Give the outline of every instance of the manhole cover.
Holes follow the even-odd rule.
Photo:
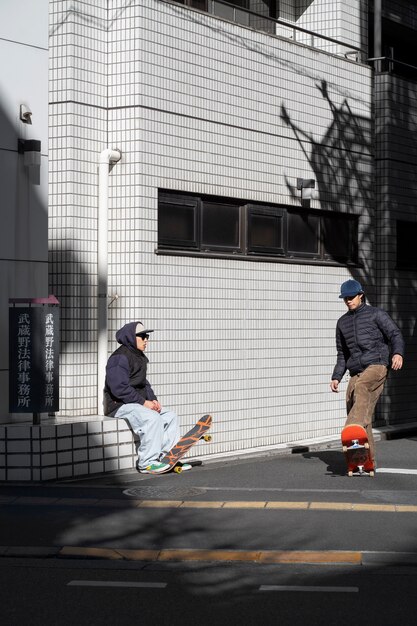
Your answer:
[[[145,486],[140,486],[142,487],[131,488],[124,490],[123,494],[131,497],[148,499],[153,498],[180,499],[201,495],[207,492],[202,488],[187,488],[183,487],[177,488],[169,488]]]

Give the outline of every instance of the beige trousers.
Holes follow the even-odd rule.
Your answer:
[[[370,365],[361,373],[351,377],[348,386],[346,394],[346,400],[347,418],[345,426],[353,423],[358,424],[364,427],[367,433],[370,447],[370,453],[372,460],[375,460],[375,452],[374,441],[372,431],[372,417],[378,400],[382,392],[387,377],[388,371],[387,367],[383,365]]]

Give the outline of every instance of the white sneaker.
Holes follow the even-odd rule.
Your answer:
[[[184,463],[179,462],[178,465],[180,465],[182,471],[187,471],[192,469],[192,465],[188,463],[184,462]]]
[[[156,462],[151,464],[144,468],[139,468],[139,472],[142,473],[148,474],[153,473],[158,474],[156,473],[161,473],[169,469],[171,465],[163,463]]]

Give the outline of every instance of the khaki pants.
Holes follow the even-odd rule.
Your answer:
[[[361,373],[351,377],[348,386],[346,394],[346,399],[347,419],[345,425],[354,424],[358,424],[364,427],[367,433],[370,447],[370,453],[372,460],[375,460],[375,451],[372,430],[372,418],[378,399],[382,392],[387,377],[388,371],[387,367],[382,365],[370,365]]]

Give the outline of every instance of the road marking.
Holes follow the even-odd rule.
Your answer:
[[[24,498],[18,498],[11,501],[0,501],[0,506],[7,506],[22,505],[33,506],[40,505],[54,507],[65,506],[106,507],[111,508],[115,507],[129,509],[193,509],[258,510],[298,510],[343,512],[341,511],[356,512],[417,513],[417,505],[377,504],[371,503],[349,502],[301,501],[236,501],[232,500],[226,501],[212,501],[162,500],[158,499],[146,500],[95,500],[70,498],[60,499],[47,503],[42,497],[37,500],[34,496],[29,502]],[[402,470],[388,470],[397,473]],[[412,471],[417,474],[417,469]],[[403,469],[402,474],[407,472]]]
[[[129,549],[118,548],[113,549],[109,548],[104,549],[88,547],[63,546],[57,556],[67,558],[92,558],[112,560],[141,561],[154,561],[163,562],[176,561],[180,562],[191,561],[238,562],[254,562],[264,564],[289,564],[293,563],[322,564],[339,564],[362,565],[362,553],[358,551],[309,551],[255,550],[251,551],[245,550],[195,549],[173,549],[151,550]]]
[[[378,474],[381,473],[402,474],[417,475],[417,469],[401,468],[378,468],[377,471]]]
[[[136,582],[122,581],[105,581],[83,580],[74,580],[67,583],[67,586],[77,586],[100,587],[121,587],[144,588],[165,588],[167,585],[167,583]]]
[[[12,546],[4,547],[0,546],[0,557],[13,557],[32,556],[48,558],[54,557],[68,559],[95,559],[151,562],[166,561],[173,561],[184,562],[188,561],[235,562],[253,562],[261,564],[301,564],[369,566],[382,565],[417,565],[417,552],[340,551],[334,550],[311,551],[273,550],[231,550],[207,549],[203,550],[187,549],[168,549],[158,550],[111,548],[101,548],[77,546],[48,547]]]
[[[341,593],[355,593],[359,592],[359,587],[331,587],[297,586],[275,585],[262,585],[259,589],[260,591],[301,592]]]

